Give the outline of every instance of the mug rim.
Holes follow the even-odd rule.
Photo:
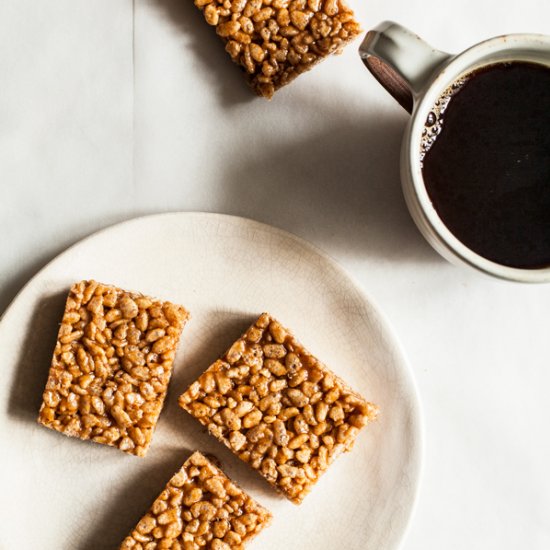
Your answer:
[[[414,109],[408,125],[402,150],[402,178],[403,186],[407,182],[413,193],[413,197],[404,189],[406,198],[414,218],[421,231],[431,244],[444,256],[450,260],[457,260],[493,277],[520,282],[550,282],[550,267],[530,269],[506,266],[492,261],[471,250],[449,230],[435,209],[426,189],[420,165],[420,142],[425,121],[435,102],[450,85],[463,75],[485,66],[506,61],[506,52],[525,48],[524,54],[511,55],[509,60],[540,62],[532,53],[537,50],[550,53],[550,36],[542,34],[520,33],[496,36],[478,43],[451,58],[449,62],[436,72],[433,77],[416,99]],[[425,227],[420,226],[419,214]],[[416,205],[409,204],[412,197]],[[550,68],[550,58],[546,66]]]

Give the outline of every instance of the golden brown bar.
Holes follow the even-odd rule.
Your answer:
[[[362,31],[355,19],[352,10],[341,0],[195,0],[195,4],[202,12],[207,23],[215,27],[233,61],[242,68],[251,87],[260,96],[271,98],[274,92],[331,54],[339,51]]]
[[[179,404],[208,428],[209,432],[260,473],[278,490],[295,503],[299,504],[321,475],[341,452],[351,450],[360,429],[377,415],[379,408],[363,399],[302,346],[290,332],[265,312],[226,353],[223,357],[208,368],[180,397]]]
[[[68,295],[38,419],[41,424],[69,436],[117,447],[121,450],[139,456],[144,456],[150,443],[164,400],[180,335],[189,315],[183,307],[92,281],[83,281],[73,285]]]
[[[216,550],[242,549],[246,543],[270,523],[272,515],[230,480],[224,473],[199,452],[195,452],[172,478],[146,514],[120,546],[120,550],[149,550],[160,549],[183,550],[196,550],[204,547]]]

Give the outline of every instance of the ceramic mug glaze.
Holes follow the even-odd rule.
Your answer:
[[[505,266],[491,261],[474,252],[457,239],[445,225],[434,208],[425,187],[422,174],[420,153],[422,133],[428,116],[437,100],[450,85],[463,76],[482,67],[501,62],[519,61],[539,63],[550,67],[550,36],[530,34],[515,34],[496,37],[480,43],[457,55],[453,55],[434,49],[412,32],[393,22],[385,22],[368,33],[360,47],[360,55],[365,65],[390,94],[412,115],[406,128],[401,153],[401,179],[406,203],[413,219],[421,232],[434,249],[451,262],[470,266],[486,274],[505,279],[523,282],[550,282],[550,267],[538,269],[522,269]]]

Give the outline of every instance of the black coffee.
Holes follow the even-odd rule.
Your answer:
[[[550,69],[542,65],[522,62],[492,64],[472,73],[457,82],[441,97],[428,117],[423,137],[421,154],[423,178],[430,198],[439,216],[451,232],[469,248],[486,258],[502,265],[532,269],[550,266]]]

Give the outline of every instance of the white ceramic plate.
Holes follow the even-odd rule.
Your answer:
[[[400,546],[414,506],[421,466],[422,436],[420,412],[414,382],[400,346],[380,312],[336,263],[307,243],[287,233],[253,221],[215,214],[177,213],[136,219],[110,228],[85,239],[55,259],[28,283],[6,312],[0,324],[0,351],[2,362],[0,433],[2,451],[0,548],[8,550],[95,550],[116,548],[193,449],[218,455],[226,472],[274,513],[274,523],[249,546],[260,550],[354,549],[390,550]],[[362,394],[382,407],[380,420],[362,431],[353,452],[339,457],[299,508],[275,494],[264,480],[203,431],[202,426],[177,406],[177,396],[263,311],[269,311],[292,329],[305,345]],[[73,281],[91,278],[180,303],[190,309],[193,318],[184,331],[169,392],[148,455],[143,460],[104,446],[69,438],[40,426],[35,422],[67,289]]]

